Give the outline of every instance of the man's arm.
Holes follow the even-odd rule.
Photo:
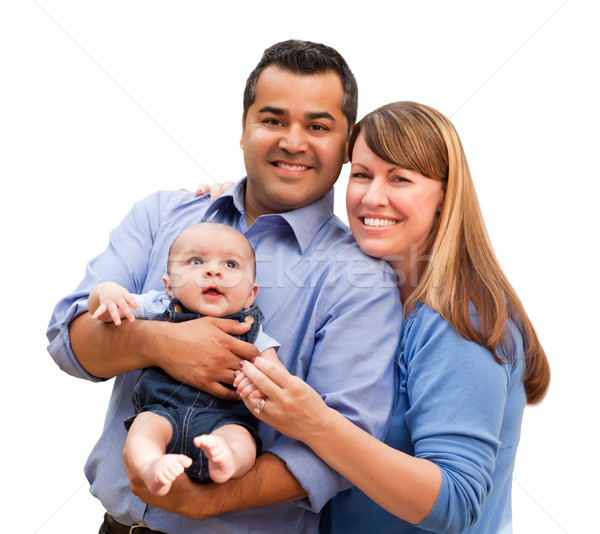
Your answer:
[[[293,501],[305,498],[307,494],[287,468],[282,460],[270,453],[265,453],[258,457],[252,469],[243,477],[230,480],[223,484],[198,484],[183,476],[178,477],[166,497],[157,497],[150,493],[139,478],[130,479],[132,491],[144,502],[176,514],[195,519],[205,519],[230,512]],[[127,456],[127,451],[123,450],[126,469],[129,475]]]
[[[99,378],[108,378],[130,371],[154,365],[159,366],[174,378],[219,397],[237,399],[237,394],[224,387],[221,383],[233,383],[233,372],[238,370],[240,357],[250,359],[257,356],[258,352],[253,345],[239,340],[228,334],[246,331],[250,326],[231,320],[212,318],[204,318],[182,323],[171,323],[160,321],[138,321],[116,325],[93,320],[88,312],[73,319],[69,327],[71,346],[78,361],[87,372]]]

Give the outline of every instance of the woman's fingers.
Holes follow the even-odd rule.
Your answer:
[[[255,391],[253,396],[260,396],[263,394],[269,397],[276,398],[281,391],[281,387],[267,376],[263,371],[258,369],[254,364],[243,360],[240,365],[244,374],[255,387],[260,391],[258,395]],[[261,358],[256,358],[255,363],[263,359]]]

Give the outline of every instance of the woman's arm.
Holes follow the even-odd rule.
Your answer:
[[[381,506],[398,517],[415,524],[420,523],[432,510],[440,490],[442,478],[440,469],[430,461],[413,457],[386,445],[356,426],[337,412],[326,405],[317,392],[300,379],[290,374],[282,364],[259,358],[252,363],[242,362],[243,373],[237,376],[235,383],[248,408],[254,411],[258,400],[250,385],[249,380],[268,398],[258,418],[286,435],[304,442],[329,465],[358,487]]]

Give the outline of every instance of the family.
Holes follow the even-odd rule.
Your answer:
[[[88,263],[82,283],[57,304],[48,328],[49,352],[63,372],[92,381],[115,380],[103,430],[84,467],[91,491],[107,510],[99,533],[192,533],[196,532],[327,533],[511,532],[511,481],[524,407],[542,401],[550,382],[548,361],[521,302],[501,270],[488,239],[460,138],[448,118],[426,105],[402,101],[382,106],[357,122],[358,87],[344,58],[330,46],[292,39],[269,47],[247,80],[243,98],[242,147],[247,176],[216,198],[181,191],[157,192],[138,202],[110,235],[108,249]],[[352,165],[345,198],[349,228],[333,214],[333,187],[346,161]]]

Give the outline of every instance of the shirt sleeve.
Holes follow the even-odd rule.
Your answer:
[[[431,514],[418,526],[426,531],[450,533],[461,532],[478,520],[481,514],[481,508],[491,490],[492,476],[500,446],[500,435],[510,379],[511,364],[499,365],[488,350],[459,336],[441,316],[426,307],[422,307],[406,334],[400,361],[403,376],[400,387],[406,389],[410,406],[406,413],[406,421],[414,446],[416,457],[430,460],[440,468],[442,473],[441,489]]]
[[[268,335],[263,331],[262,325],[260,325],[258,333],[254,343],[260,353],[264,351],[269,348],[273,348],[277,351],[280,345],[277,341]]]
[[[379,271],[379,275],[367,284],[352,283],[350,272],[338,268],[339,276],[330,286],[331,292],[322,292],[314,307],[315,313],[320,314],[319,321],[322,325],[316,333],[314,348],[310,362],[300,358],[295,374],[305,377],[306,382],[319,392],[326,403],[363,429],[381,440],[387,431],[394,394],[394,361],[402,324],[402,312],[394,275]],[[351,486],[349,482],[331,468],[302,443],[281,435],[268,450],[281,458],[308,494],[308,498],[296,503],[317,512],[337,493]]]
[[[61,300],[54,309],[47,331],[47,337],[49,341],[48,350],[60,369],[73,376],[93,381],[104,380],[88,374],[77,360],[70,346],[69,329],[70,322],[81,314],[87,311],[87,299],[92,289],[101,282],[113,281],[128,289],[132,293],[141,293],[148,269],[148,259],[151,253],[153,237],[160,220],[159,205],[160,193],[155,193],[136,204],[117,228],[110,233],[109,244],[105,251],[87,264],[84,278],[73,292]]]
[[[167,293],[163,291],[150,290],[149,292],[139,295],[132,295],[137,301],[139,308],[139,312],[134,311],[134,317],[147,320],[155,320],[159,319],[168,307],[170,303],[171,299]]]

